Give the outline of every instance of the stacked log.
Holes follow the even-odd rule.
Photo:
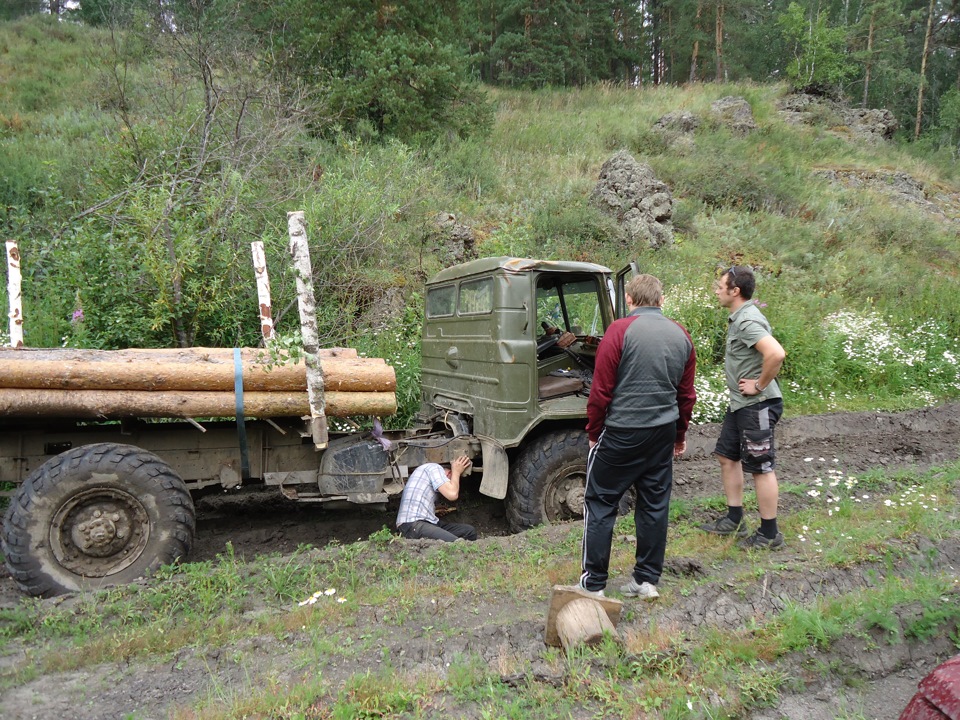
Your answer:
[[[0,416],[27,417],[66,417],[82,419],[110,419],[128,417],[228,417],[236,414],[234,350],[221,348],[98,350],[1,348],[0,353]],[[380,358],[359,358],[354,349],[334,348],[319,352],[325,383],[326,414],[335,418],[356,415],[388,415],[396,412],[396,380],[394,370]],[[252,417],[309,416],[305,363],[284,358],[274,361],[265,350],[243,349],[241,366],[244,416]]]

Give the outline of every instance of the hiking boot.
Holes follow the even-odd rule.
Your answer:
[[[742,540],[737,543],[738,547],[745,549],[763,549],[772,550],[781,548],[784,544],[784,535],[779,531],[773,539],[768,538],[760,533],[759,530],[747,538]]]
[[[738,524],[733,522],[728,515],[725,515],[712,522],[699,525],[700,529],[712,534],[723,535],[727,535],[736,534],[737,537],[746,538],[749,534],[748,528],[743,520]]]
[[[627,583],[620,588],[621,593],[627,597],[637,597],[648,601],[657,599],[660,596],[656,586],[648,582],[637,583],[635,579],[631,577],[628,583]]]

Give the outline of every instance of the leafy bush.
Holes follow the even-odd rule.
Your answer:
[[[619,232],[614,222],[595,207],[580,193],[559,195],[547,198],[536,212],[533,223],[533,229],[546,248],[551,251],[570,254],[569,248],[580,248],[589,247],[617,237]]]
[[[496,190],[500,182],[500,170],[486,140],[473,137],[452,142],[442,141],[435,144],[430,153],[431,162],[445,180],[444,184],[448,193],[464,196],[479,201]]]

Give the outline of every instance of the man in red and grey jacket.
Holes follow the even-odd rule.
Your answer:
[[[632,487],[636,489],[636,563],[629,581],[620,590],[626,596],[655,600],[665,553],[674,458],[686,451],[685,437],[696,399],[694,385],[696,358],[693,342],[685,328],[662,314],[663,293],[661,281],[650,275],[638,275],[625,288],[629,316],[611,323],[599,345],[587,409],[590,446],[586,477],[581,587],[589,591],[601,591],[606,587],[613,530],[621,497]]]

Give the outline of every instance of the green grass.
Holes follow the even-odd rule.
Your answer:
[[[671,517],[668,558],[696,558],[703,572],[695,576],[668,576],[662,603],[679,603],[698,591],[746,597],[771,575],[846,579],[846,591],[796,595],[781,611],[756,618],[737,629],[660,627],[645,618],[644,608],[628,605],[620,630],[624,641],[566,653],[544,648],[539,662],[562,681],[553,683],[534,678],[529,658],[513,655],[506,644],[493,663],[470,651],[441,674],[422,680],[394,666],[388,650],[398,637],[421,638],[433,645],[460,636],[464,625],[485,622],[470,612],[474,598],[511,608],[492,622],[541,621],[549,586],[577,577],[581,528],[536,528],[505,543],[447,544],[421,553],[382,530],[363,541],[319,550],[305,547],[290,556],[264,556],[243,564],[228,551],[216,561],[166,568],[149,583],[78,596],[61,605],[29,599],[0,614],[0,653],[30,647],[26,660],[0,679],[0,686],[9,688],[49,674],[120,662],[169,662],[189,648],[218,648],[247,664],[245,648],[253,638],[273,638],[284,647],[284,666],[298,679],[292,682],[253,677],[243,687],[210,685],[206,696],[174,711],[177,718],[226,718],[244,715],[296,718],[432,716],[440,697],[446,706],[468,708],[479,717],[561,717],[581,706],[601,715],[618,716],[636,708],[665,717],[729,717],[772,704],[791,686],[781,663],[795,653],[826,650],[843,638],[881,638],[885,643],[922,642],[947,635],[960,648],[960,588],[953,573],[938,568],[935,543],[960,538],[957,489],[960,485],[960,463],[918,474],[873,472],[856,479],[838,470],[807,487],[818,496],[789,488],[800,504],[781,520],[789,545],[789,563],[781,553],[743,553],[729,539],[706,536],[694,528],[700,517],[717,509],[720,498],[678,502]],[[628,569],[633,563],[632,542],[615,542],[610,568]],[[381,656],[379,667],[333,678],[331,670]],[[622,518],[614,536],[633,534],[630,518]]]

